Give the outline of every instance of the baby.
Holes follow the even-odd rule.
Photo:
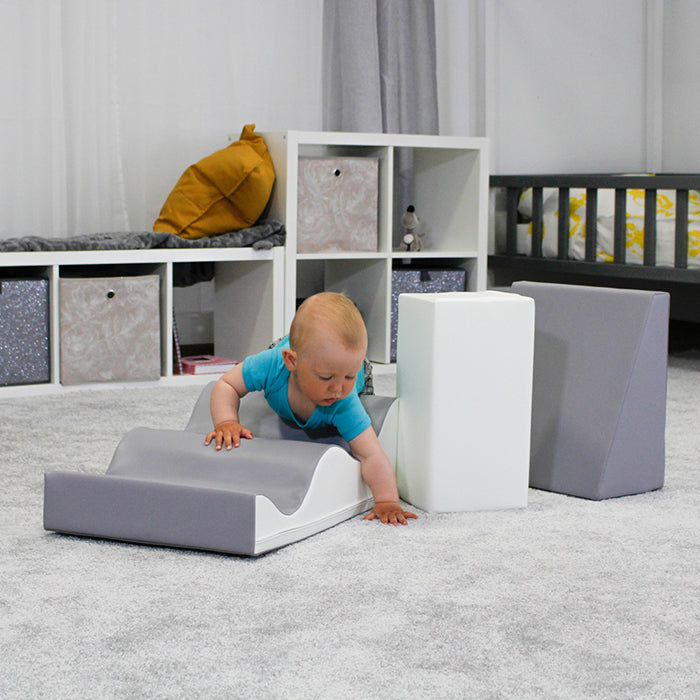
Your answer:
[[[362,478],[371,490],[375,503],[373,510],[364,517],[369,520],[377,519],[386,524],[407,524],[407,519],[418,516],[401,508],[394,470],[371,425],[371,421],[358,396],[364,382],[362,370],[367,347],[367,332],[361,316],[354,304],[344,295],[326,292],[307,298],[299,308],[292,323],[289,336],[273,348],[249,357],[222,376],[214,386],[211,396],[211,413],[215,428],[206,436],[205,445],[215,441],[216,449],[238,447],[241,438],[252,439],[252,432],[240,424],[238,412],[241,398],[250,391],[263,390],[270,406],[283,418],[294,422],[302,428],[316,428],[332,424],[347,442],[354,457],[360,461]]]

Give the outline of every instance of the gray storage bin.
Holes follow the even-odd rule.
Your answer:
[[[63,278],[59,282],[60,301],[59,305],[60,327],[61,382],[65,385],[101,381],[142,381],[159,379],[161,369],[159,291],[159,275],[144,275],[131,277]]]
[[[0,386],[5,386],[38,383],[50,382],[49,319],[48,283],[47,279],[2,279],[0,283]]]
[[[395,363],[396,359],[398,321],[398,298],[401,293],[432,293],[464,291],[466,287],[466,271],[459,268],[433,268],[397,267],[392,272],[391,334],[391,361]]]

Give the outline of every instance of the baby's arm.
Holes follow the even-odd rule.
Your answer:
[[[406,526],[408,518],[417,518],[416,514],[403,510],[399,502],[399,497],[394,470],[387,456],[382,448],[371,425],[358,436],[349,442],[352,453],[361,463],[361,470],[362,478],[371,490],[375,501],[374,509],[364,518],[368,520],[380,519],[382,523],[396,525],[400,523]]]
[[[209,445],[211,441],[215,440],[216,449],[220,450],[224,444],[227,450],[239,446],[241,437],[248,439],[252,438],[252,432],[240,424],[238,412],[240,404],[240,399],[248,393],[242,374],[243,363],[240,363],[227,372],[217,381],[212,390],[210,402],[211,415],[215,428],[206,436],[205,445]]]

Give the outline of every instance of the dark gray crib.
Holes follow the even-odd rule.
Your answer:
[[[603,174],[549,174],[545,175],[495,175],[490,178],[497,213],[505,220],[505,243],[489,258],[489,267],[495,285],[504,285],[520,279],[539,281],[667,291],[671,294],[671,318],[700,323],[700,268],[688,268],[688,206],[689,190],[700,190],[700,174],[625,175]],[[559,217],[556,257],[545,257],[542,250],[543,188],[558,189],[558,211],[569,211],[570,189],[583,187],[586,191],[585,255],[583,260],[572,260],[569,251],[569,217]],[[676,209],[673,266],[659,265],[656,258],[657,240],[657,190],[674,190],[676,194]],[[626,196],[629,189],[645,190],[643,264],[630,264],[626,259]],[[598,192],[602,189],[614,190],[614,246],[612,263],[596,261],[597,237]],[[530,255],[519,254],[517,245],[518,205],[521,191],[532,187],[532,230]]]

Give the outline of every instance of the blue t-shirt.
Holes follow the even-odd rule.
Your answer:
[[[288,382],[290,374],[283,361],[282,349],[289,347],[288,336],[276,346],[243,360],[242,374],[246,387],[249,391],[263,391],[266,399],[271,408],[283,418],[292,421],[302,428],[315,429],[331,425],[335,427],[343,438],[348,442],[360,434],[371,425],[371,421],[357,394],[364,385],[364,373],[361,368],[358,374],[354,391],[344,398],[328,406],[317,406],[307,422],[302,424],[293,413],[288,400]]]

